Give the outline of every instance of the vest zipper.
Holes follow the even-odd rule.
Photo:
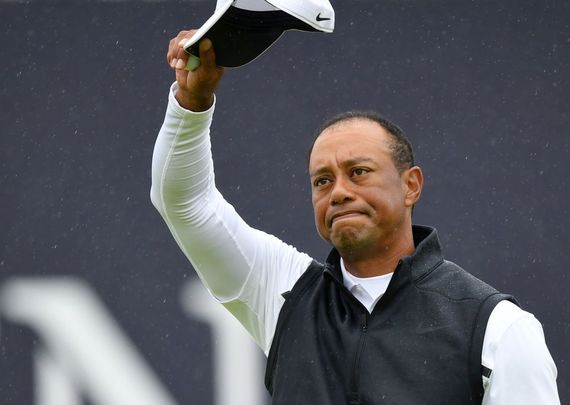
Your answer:
[[[366,343],[366,338],[368,327],[368,314],[363,314],[362,319],[360,331],[361,331],[352,371],[351,375],[350,400],[349,405],[356,405],[360,404],[359,384],[360,370],[361,357],[364,351]]]

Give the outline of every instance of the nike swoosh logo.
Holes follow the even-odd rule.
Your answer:
[[[321,17],[321,13],[319,13],[316,18],[316,21],[324,21],[331,20],[331,18]]]

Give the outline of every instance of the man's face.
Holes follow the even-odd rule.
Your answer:
[[[385,129],[375,122],[364,119],[352,119],[329,127],[317,138],[310,156],[309,169],[312,186],[312,199],[316,226],[321,237],[333,244],[343,256],[352,255],[356,258],[379,249],[387,249],[405,225],[411,226],[411,208],[419,196],[411,199],[407,180],[407,170],[400,174],[394,164],[389,146],[392,139]]]

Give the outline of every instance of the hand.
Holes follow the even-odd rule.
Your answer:
[[[184,43],[193,36],[196,30],[182,31],[174,38],[170,42],[167,57],[167,62],[176,73],[176,80],[179,86],[179,90],[176,95],[176,99],[182,107],[196,112],[208,110],[212,105],[214,98],[214,92],[224,72],[224,68],[216,66],[215,59],[215,54],[213,49],[212,42],[208,39],[202,39],[199,44],[200,62],[200,66],[192,72],[185,69],[189,56],[183,48]]]

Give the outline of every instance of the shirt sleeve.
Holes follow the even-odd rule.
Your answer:
[[[275,237],[247,225],[216,188],[210,141],[210,126],[215,106],[204,112],[194,112],[186,110],[179,105],[175,97],[177,86],[175,82],[171,88],[165,120],[159,132],[153,154],[151,200],[165,221],[178,245],[192,264],[202,281],[214,297],[224,305],[244,326],[263,350],[267,353],[274,333],[278,315],[284,301],[280,294],[290,289],[313,260]]]
[[[492,370],[485,392],[482,405],[538,404],[560,404],[556,382],[557,370],[546,344],[541,324],[534,316],[508,301],[502,301],[495,308],[490,316],[484,340],[482,356],[482,364]]]

